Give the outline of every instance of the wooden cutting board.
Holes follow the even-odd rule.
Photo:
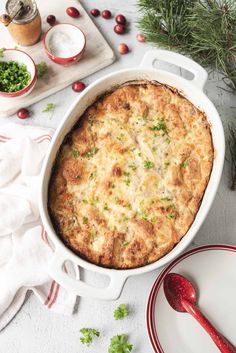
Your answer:
[[[38,43],[31,47],[18,47],[32,56],[36,64],[44,60],[48,64],[49,72],[46,78],[38,80],[35,88],[28,96],[21,98],[8,99],[4,98],[0,98],[0,117],[4,117],[12,115],[21,107],[27,107],[36,102],[56,92],[69,85],[76,80],[81,79],[107,66],[114,62],[115,58],[113,51],[95,25],[78,0],[61,0],[53,1],[37,0],[37,4],[41,15],[43,33],[51,27],[47,24],[46,19],[49,14],[54,14],[59,24],[65,22],[74,24],[80,27],[86,35],[87,43],[85,52],[83,58],[77,63],[67,67],[55,64],[49,59],[44,51],[42,40]],[[0,47],[9,48],[13,48],[16,46],[6,28],[0,24]],[[76,19],[69,17],[66,13],[67,6],[75,6],[80,12],[81,16]]]

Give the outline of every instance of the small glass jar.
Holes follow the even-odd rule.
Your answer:
[[[30,46],[38,42],[40,38],[41,32],[41,18],[36,4],[34,0],[8,0],[6,4],[6,13],[10,20],[10,22],[7,26],[10,33],[14,41],[18,44],[24,46]]]

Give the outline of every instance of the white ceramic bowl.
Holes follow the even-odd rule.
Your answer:
[[[108,75],[91,84],[79,97],[68,111],[65,116],[55,134],[51,146],[51,148],[45,160],[42,173],[40,196],[40,212],[43,223],[50,238],[54,244],[55,249],[50,266],[50,274],[55,280],[69,291],[81,296],[87,296],[110,300],[117,299],[121,292],[126,279],[130,276],[136,275],[155,270],[165,265],[181,253],[190,244],[206,217],[215,196],[221,176],[224,162],[225,144],[223,128],[220,118],[214,106],[202,91],[207,78],[207,74],[205,70],[195,62],[188,58],[176,53],[163,50],[154,50],[146,53],[140,67],[118,71]],[[48,200],[48,184],[50,177],[52,168],[59,148],[62,143],[64,138],[88,106],[94,102],[96,98],[113,88],[127,81],[138,80],[155,80],[161,83],[169,85],[176,88],[197,107],[206,113],[207,118],[210,124],[215,152],[215,156],[211,176],[200,207],[195,219],[192,225],[186,234],[178,244],[168,253],[160,259],[153,263],[136,269],[118,270],[100,267],[82,259],[66,247],[53,228],[48,212],[47,206]],[[96,288],[83,282],[82,280],[76,280],[68,276],[62,269],[63,265],[66,260],[70,260],[81,267],[107,276],[111,279],[107,288]],[[194,77],[191,82],[181,77],[163,70],[155,69],[152,64],[157,59],[168,62],[184,68],[193,73]]]
[[[62,65],[69,65],[74,63],[80,60],[85,50],[86,44],[86,39],[85,35],[82,30],[78,27],[72,24],[67,23],[63,23],[52,26],[45,34],[44,37],[44,48],[46,53],[51,60],[56,63]],[[69,53],[71,49],[71,55]]]
[[[15,61],[20,64],[24,64],[27,68],[28,72],[30,73],[31,77],[30,81],[27,86],[20,90],[15,92],[6,92],[0,91],[0,97],[9,98],[15,98],[24,97],[30,93],[34,88],[36,84],[37,78],[36,71],[36,67],[33,59],[28,54],[21,50],[17,49],[5,49],[3,53],[3,57],[0,57],[0,62],[2,62]]]

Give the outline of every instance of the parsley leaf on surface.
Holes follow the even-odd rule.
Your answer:
[[[43,61],[41,62],[40,63],[36,65],[36,70],[37,78],[40,79],[48,73],[48,67],[46,63],[46,62]]]
[[[108,351],[108,353],[128,353],[132,351],[133,345],[128,342],[128,337],[126,334],[122,334],[122,335],[113,336],[111,339],[110,344]]]
[[[114,318],[117,320],[123,320],[127,315],[128,317],[129,313],[127,306],[125,304],[121,304],[115,309],[114,314]],[[129,242],[124,242],[128,245]]]
[[[44,109],[43,108],[42,112],[53,112],[56,106],[54,103],[48,103]]]
[[[91,344],[93,340],[93,336],[97,336],[98,337],[100,336],[100,332],[98,330],[91,328],[83,328],[79,330],[82,335],[80,338],[81,343],[88,345],[90,345]]]

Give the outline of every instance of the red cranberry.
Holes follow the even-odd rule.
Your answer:
[[[82,92],[85,88],[86,87],[84,83],[80,81],[77,81],[72,84],[72,89],[76,92]]]
[[[109,10],[106,10],[102,11],[102,17],[106,19],[110,19],[111,17],[111,12]]]
[[[47,15],[47,19],[48,25],[49,23],[52,27],[54,25],[56,21],[56,17],[53,15],[49,15],[48,17]]]
[[[98,17],[100,15],[100,11],[97,9],[91,9],[90,12],[91,15],[95,17]]]
[[[120,14],[116,16],[116,22],[119,24],[125,25],[126,23],[126,19],[124,15],[123,15]]]
[[[29,117],[30,115],[30,114],[29,110],[25,108],[22,108],[18,110],[17,113],[18,118],[23,119],[25,119]]]
[[[77,8],[73,7],[69,7],[66,9],[66,13],[71,17],[76,18],[80,16],[80,13]]]
[[[136,37],[139,42],[145,42],[145,36],[142,34],[137,34],[137,36]]]
[[[123,54],[127,54],[129,51],[129,50],[128,46],[124,43],[120,43],[118,46],[118,49],[119,53],[123,55]]]
[[[124,34],[125,32],[125,26],[120,24],[118,24],[114,26],[114,29],[115,33],[120,34]]]

